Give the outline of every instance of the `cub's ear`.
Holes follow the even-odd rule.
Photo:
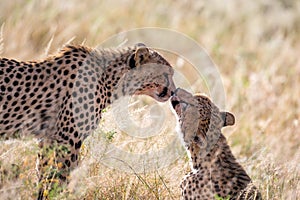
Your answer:
[[[144,45],[143,44],[139,44],[138,43],[136,51],[131,56],[129,60],[129,64],[130,68],[133,68],[138,67],[143,64],[147,62],[148,61],[150,57],[150,53],[148,48]]]
[[[235,119],[234,115],[228,112],[221,112],[221,116],[224,122],[223,127],[227,126],[231,126],[235,124]]]

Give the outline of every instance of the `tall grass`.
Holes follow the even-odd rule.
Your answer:
[[[234,153],[261,191],[265,199],[300,200],[300,100],[300,62],[299,58],[300,46],[300,3],[296,1],[271,0],[241,1],[227,0],[222,3],[216,0],[207,2],[201,1],[147,1],[95,1],[58,1],[13,0],[0,2],[0,25],[2,25],[0,43],[1,56],[23,60],[40,59],[51,53],[73,38],[73,43],[83,43],[90,46],[96,46],[113,34],[138,27],[160,27],[173,29],[186,34],[201,44],[208,52],[220,71],[226,92],[226,109],[235,114],[237,121],[236,126],[223,130]],[[82,165],[72,173],[72,180],[68,187],[73,193],[53,194],[53,199],[178,199],[180,195],[179,184],[181,179],[189,169],[185,153],[169,166],[144,173],[126,172],[113,169],[102,164],[107,152],[102,149],[103,155],[94,156],[99,150],[96,141],[100,141],[99,135],[95,134],[86,141],[82,153]],[[0,154],[1,178],[0,199],[32,199],[36,190],[36,176],[35,163],[37,148],[34,140],[1,142]],[[115,124],[111,123],[112,111],[108,109],[101,126],[105,128],[110,143],[133,152],[147,151],[163,147],[166,142],[177,136],[174,132],[175,118],[171,113],[166,111],[168,117],[167,128],[156,137],[145,141],[132,138],[118,130]],[[143,109],[155,103],[151,100],[142,98],[143,102],[151,102],[134,104],[131,109],[132,118],[136,119],[137,123],[145,123],[142,118],[148,113]],[[200,84],[195,82],[191,86],[198,92],[202,92]],[[170,59],[176,70],[181,70],[174,59]],[[164,111],[169,109],[167,104],[163,104]],[[181,150],[180,144],[175,147]]]

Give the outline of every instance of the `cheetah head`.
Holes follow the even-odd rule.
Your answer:
[[[170,64],[159,54],[155,51],[147,47],[143,44],[140,43],[136,45],[136,50],[129,56],[128,61],[129,70],[120,82],[123,94],[147,95],[151,97],[160,102],[164,102],[168,100],[176,88],[172,78],[174,73],[174,71]]]
[[[182,135],[185,146],[189,146],[193,143],[196,144],[201,148],[207,148],[210,146],[215,144],[219,137],[221,133],[221,128],[230,125],[234,125],[235,121],[234,115],[228,112],[223,112],[219,111],[218,107],[212,103],[212,102],[206,95],[200,94],[193,95],[186,91],[179,88],[175,90],[174,94],[171,99],[171,104],[177,115],[179,128],[179,131]]]

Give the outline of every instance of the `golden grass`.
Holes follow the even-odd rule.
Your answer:
[[[156,27],[169,28],[186,34],[201,44],[207,51],[217,65],[221,75],[226,93],[226,108],[236,115],[237,122],[235,126],[224,130],[234,153],[261,191],[265,199],[300,200],[300,124],[300,89],[300,62],[299,58],[300,46],[300,5],[298,1],[269,0],[245,1],[228,0],[223,4],[216,0],[207,2],[197,1],[147,1],[108,1],[58,1],[13,0],[0,2],[0,25],[4,25],[0,35],[0,48],[1,56],[24,60],[45,58],[48,51],[52,53],[75,36],[74,42],[95,46],[116,33],[139,27]],[[184,154],[171,165],[164,168],[160,168],[150,173],[128,173],[112,169],[102,164],[101,156],[96,158],[92,155],[96,152],[94,140],[99,139],[96,134],[88,139],[82,152],[83,158],[83,165],[72,173],[72,181],[69,187],[76,191],[72,194],[53,194],[54,199],[68,198],[75,199],[178,199],[180,195],[179,184],[182,177],[189,170],[187,158]],[[36,189],[35,156],[37,149],[34,141],[25,141],[1,142],[0,155],[1,167],[6,169],[6,174],[1,179],[0,199],[32,199]],[[168,111],[168,105],[162,105],[168,116],[167,128],[154,138],[146,141],[135,139],[115,129],[115,125],[109,122],[112,113],[109,109],[102,123],[107,132],[117,131],[111,139],[114,144],[133,152],[147,151],[161,148],[168,141],[176,136],[173,129],[175,118]],[[147,98],[145,101],[151,104],[134,105],[131,113],[138,123],[143,123],[144,107],[155,103]],[[196,92],[203,92],[205,87],[200,83],[191,82]],[[14,170],[12,164],[20,165],[20,169]],[[14,178],[15,174],[20,174],[16,183]],[[180,71],[175,61],[171,63]],[[175,147],[181,150],[179,145]]]

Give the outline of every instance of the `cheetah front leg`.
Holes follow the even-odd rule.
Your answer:
[[[39,183],[38,188],[39,186],[38,200],[48,199],[50,193],[61,193],[68,182],[69,181],[70,171],[78,165],[78,158],[79,150],[75,150],[74,148],[69,145],[56,144],[58,143],[54,142],[56,143],[45,144],[45,143],[41,145],[41,149],[38,158],[38,163]]]

